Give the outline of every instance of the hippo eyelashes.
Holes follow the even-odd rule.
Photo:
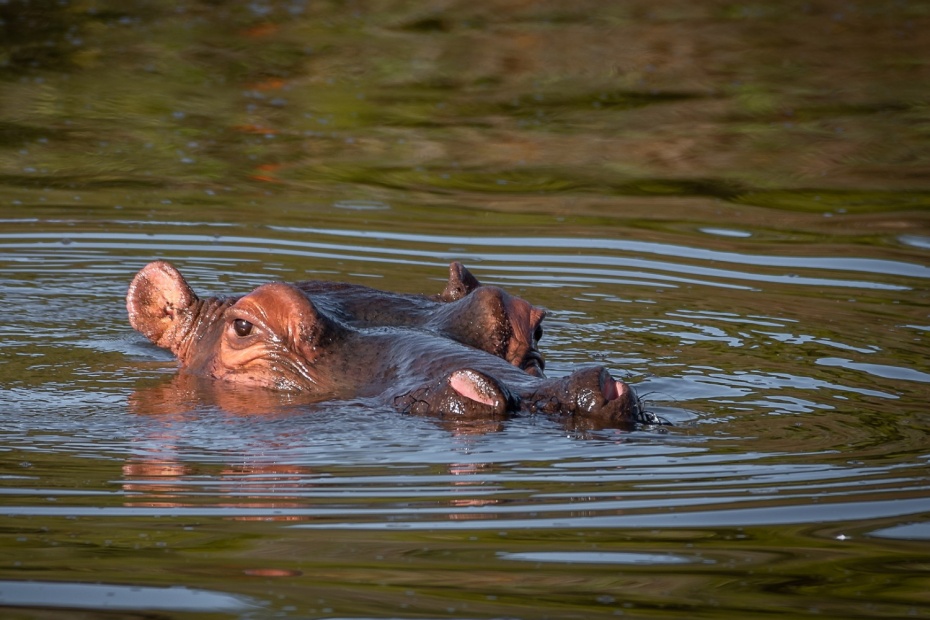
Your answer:
[[[401,411],[455,419],[465,417],[494,419],[517,413],[549,415],[578,428],[628,427],[636,422],[655,423],[655,417],[643,412],[633,389],[600,367],[589,367],[562,378],[546,379],[544,359],[538,348],[545,311],[496,287],[482,285],[462,264],[451,263],[448,282],[441,293],[431,296],[391,293],[357,285],[319,281],[266,284],[241,297],[197,297],[178,270],[161,260],[145,266],[134,278],[126,295],[130,324],[157,345],[173,351],[185,373],[213,378],[222,382],[302,393],[308,401],[362,398],[389,405]]]
[[[252,331],[253,327],[252,323],[243,319],[235,319],[233,322],[233,328],[235,332],[239,337],[244,338],[250,335]]]

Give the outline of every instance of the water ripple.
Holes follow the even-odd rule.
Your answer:
[[[798,275],[816,270],[861,273],[900,277],[930,278],[930,268],[900,261],[818,257],[799,258],[711,251],[693,247],[617,240],[520,237],[495,237],[491,238],[286,228],[270,226],[268,230],[308,235],[300,240],[251,236],[154,233],[69,232],[66,236],[59,233],[8,233],[0,235],[0,249],[17,250],[21,260],[28,260],[29,256],[54,255],[43,267],[50,269],[67,262],[87,260],[99,253],[118,248],[122,251],[160,248],[160,253],[169,252],[195,256],[207,246],[214,256],[234,254],[239,262],[248,256],[300,257],[350,262],[375,260],[380,263],[407,264],[440,264],[454,258],[482,262],[489,272],[505,275],[514,271],[525,271],[527,267],[510,267],[513,263],[544,266],[533,267],[535,275],[550,279],[563,277],[561,283],[614,282],[652,286],[667,283],[739,288],[748,286],[727,281],[742,281],[817,287],[848,287],[868,290],[907,291],[910,287],[894,283]],[[792,269],[792,273],[778,274],[696,265],[689,262],[643,259],[641,255],[656,255],[715,265],[722,263],[755,267]],[[313,240],[325,236],[357,239],[364,243],[342,244]],[[384,247],[385,241],[399,241],[407,244],[400,248]],[[521,252],[500,253],[483,248],[512,248]],[[566,255],[560,251],[585,251],[582,255]],[[603,252],[633,254],[629,256],[607,255]],[[4,272],[13,273],[21,269],[6,267]],[[64,245],[68,251],[51,250]],[[432,251],[423,247],[444,246]]]

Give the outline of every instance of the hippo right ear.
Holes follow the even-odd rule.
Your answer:
[[[438,299],[445,302],[456,301],[466,296],[477,288],[481,286],[480,282],[471,273],[466,267],[459,262],[451,262],[449,269],[449,280],[443,292],[439,294]]]
[[[147,265],[137,273],[129,287],[126,300],[130,323],[132,327],[146,336],[158,346],[169,347],[170,343],[162,342],[163,335],[179,321],[179,315],[199,299],[177,269],[169,263],[162,261],[155,261]]]

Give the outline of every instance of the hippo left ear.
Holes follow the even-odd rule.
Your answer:
[[[459,262],[451,262],[449,269],[449,280],[444,290],[438,295],[438,299],[445,302],[458,301],[482,285],[477,279],[464,265]]]
[[[179,315],[199,299],[177,269],[172,265],[164,261],[155,261],[147,265],[137,273],[129,287],[126,300],[130,323],[132,327],[143,334],[157,345],[170,348],[172,343],[163,342],[163,337],[179,319]]]

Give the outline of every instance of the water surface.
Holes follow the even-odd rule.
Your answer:
[[[928,435],[930,232],[924,38],[930,17],[921,3],[643,4],[495,2],[490,4],[300,3],[118,5],[12,2],[0,8],[7,34],[0,72],[0,375],[0,606],[9,617],[348,618],[887,617],[930,616]],[[550,311],[542,344],[551,376],[597,362],[634,385],[649,407],[673,426],[581,433],[536,416],[484,424],[443,424],[352,401],[308,406],[284,395],[223,394],[178,375],[173,360],[128,326],[123,297],[135,271],[156,258],[174,262],[199,294],[241,293],[270,280],[328,279],[420,294],[441,291],[450,260]]]

